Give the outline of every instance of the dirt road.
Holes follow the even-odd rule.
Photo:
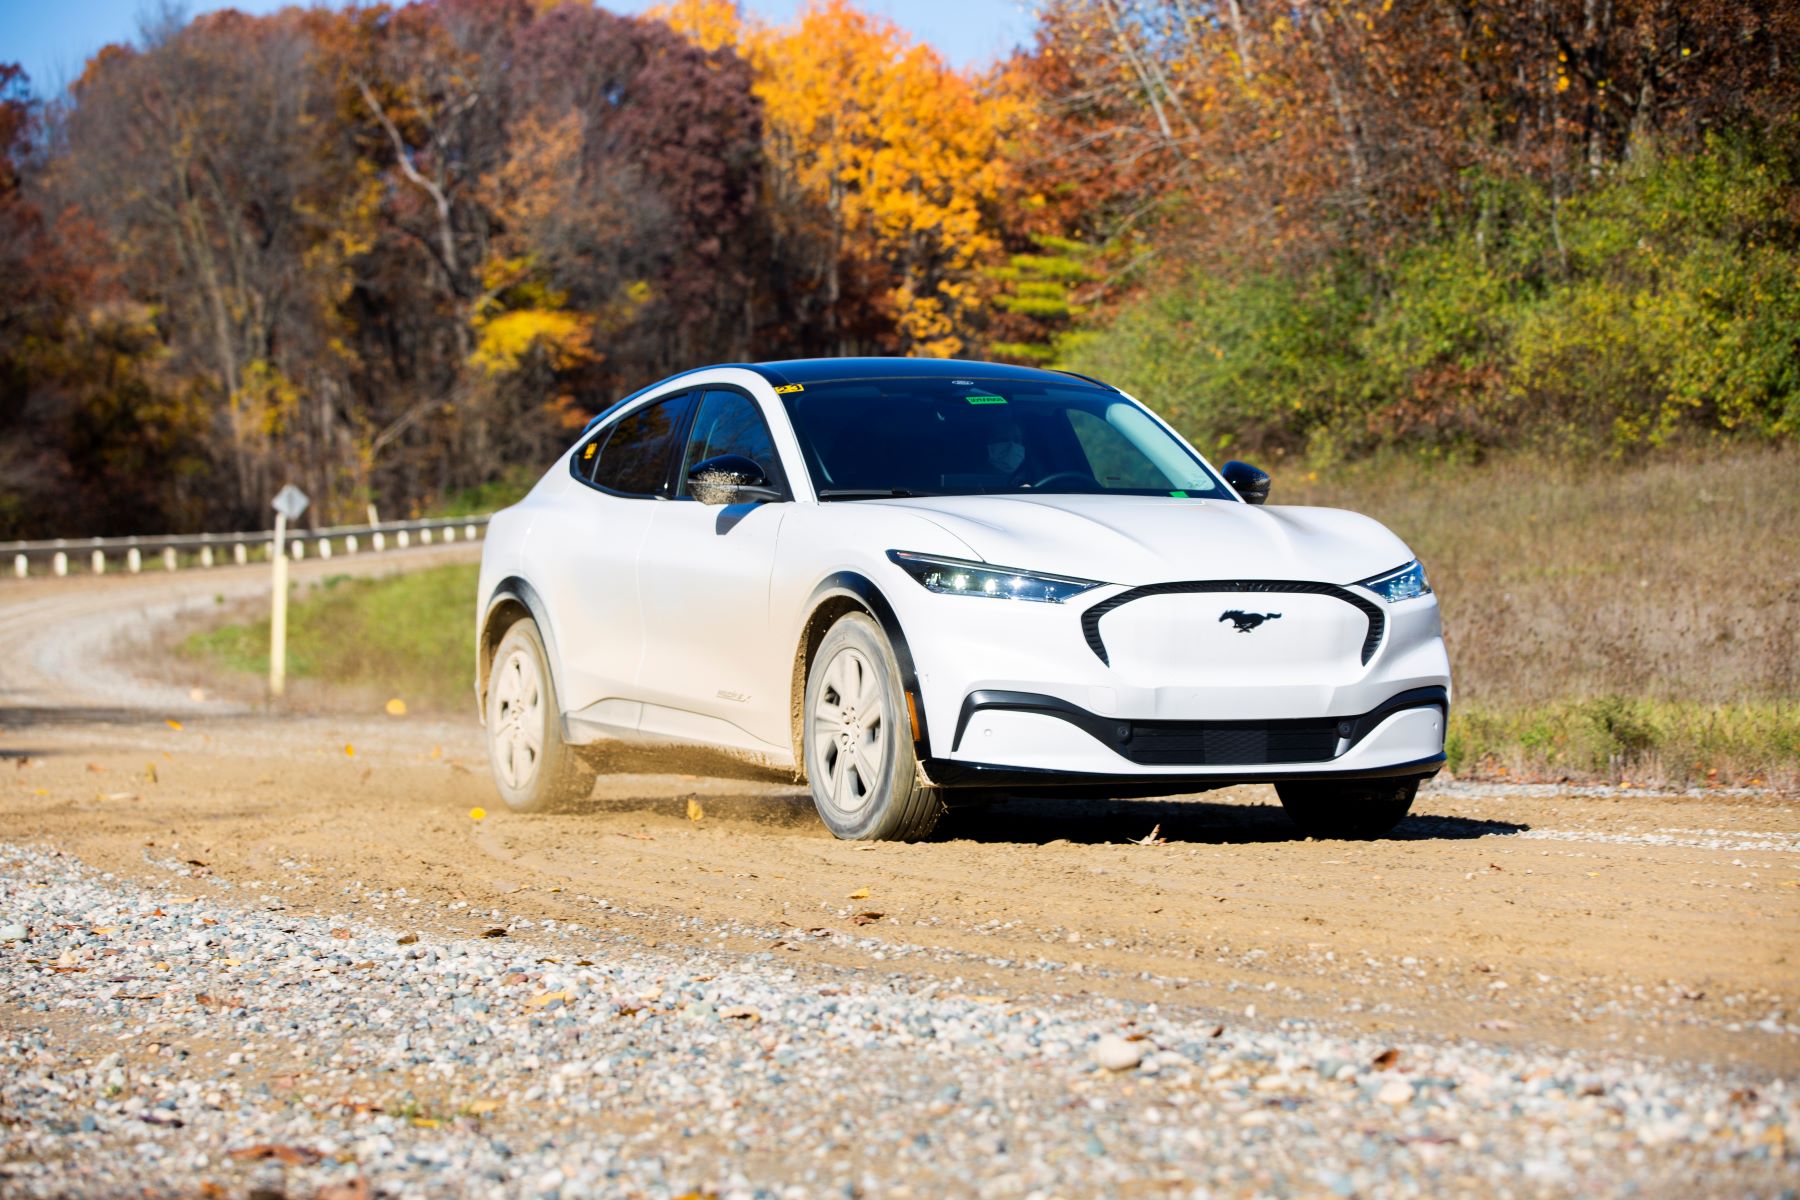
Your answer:
[[[1392,839],[1364,844],[1299,840],[1265,788],[1244,788],[1200,797],[1098,804],[1025,800],[951,816],[938,839],[922,845],[852,845],[828,837],[799,789],[765,781],[618,770],[579,813],[527,819],[498,810],[476,722],[364,714],[289,715],[190,699],[185,688],[159,684],[156,664],[122,661],[112,649],[123,632],[262,584],[253,568],[194,577],[48,581],[0,586],[0,792],[7,842],[49,845],[131,880],[193,887],[219,879],[283,912],[409,921],[428,937],[471,936],[505,922],[582,922],[625,945],[773,957],[776,967],[856,968],[864,976],[1038,1002],[1098,996],[1265,1024],[1301,1017],[1354,1036],[1469,1039],[1497,1047],[1662,1061],[1676,1068],[1726,1069],[1749,1081],[1792,1080],[1800,1063],[1800,797],[1764,792],[1645,794],[1631,790],[1450,784],[1430,788]],[[393,565],[369,559],[302,566],[302,574]]]

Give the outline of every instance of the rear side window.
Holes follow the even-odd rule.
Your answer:
[[[685,394],[656,402],[625,416],[581,450],[576,465],[582,474],[600,487],[626,495],[649,496],[661,491],[665,483],[670,455],[689,398]]]

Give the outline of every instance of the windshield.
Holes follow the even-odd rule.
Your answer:
[[[945,379],[867,379],[809,384],[781,395],[820,499],[854,499],[901,495],[962,495],[1003,493],[1106,494],[1223,498],[1231,496],[1197,456],[1134,403],[1114,392],[1075,383]]]

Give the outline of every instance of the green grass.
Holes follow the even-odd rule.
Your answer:
[[[1441,603],[1457,689],[1447,749],[1457,773],[1669,783],[1800,781],[1800,452],[1743,448],[1706,455],[1665,455],[1641,464],[1556,462],[1521,454],[1470,467],[1394,454],[1328,473],[1270,462],[1276,502],[1339,505],[1368,513],[1398,532],[1424,560]],[[476,568],[445,567],[374,581],[333,580],[298,599],[290,612],[290,670],[294,678],[405,699],[410,707],[456,711],[469,704],[470,627]],[[219,666],[259,674],[266,670],[266,619],[190,637],[187,652]]]
[[[1653,781],[1661,783],[1791,783],[1800,773],[1800,700],[1754,701],[1716,704],[1662,701],[1605,696],[1594,699],[1561,701],[1519,706],[1459,705],[1451,720],[1447,744],[1450,769],[1458,775]]]
[[[405,701],[409,709],[427,711],[465,710],[471,703],[473,618],[478,566],[458,563],[373,580],[334,576],[297,595],[289,610],[288,669],[290,678]],[[231,671],[260,675],[268,670],[269,626],[265,618],[193,634],[181,646],[184,656]]]

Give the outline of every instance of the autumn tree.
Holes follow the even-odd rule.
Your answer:
[[[688,0],[661,13],[702,45],[734,45],[755,65],[755,93],[764,106],[769,208],[781,260],[798,275],[783,298],[791,327],[819,329],[824,348],[841,353],[864,349],[935,355],[963,353],[983,295],[982,264],[996,252],[996,202],[1006,167],[999,149],[1018,111],[1011,96],[954,72],[929,47],[909,42],[895,26],[839,0],[810,4],[790,27],[740,24],[732,7],[714,0]]]

